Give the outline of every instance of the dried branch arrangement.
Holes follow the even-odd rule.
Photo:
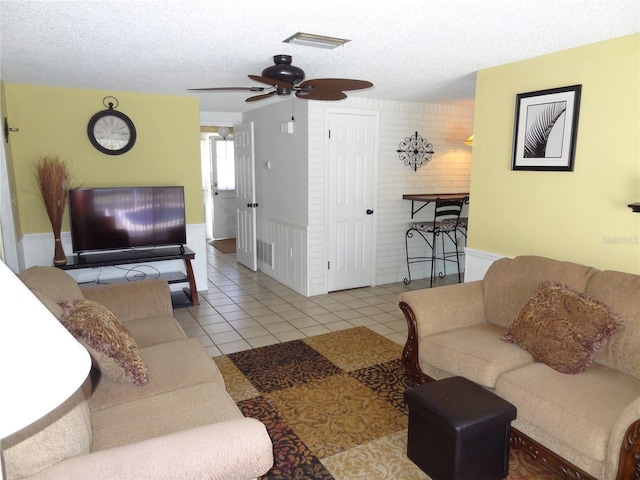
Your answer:
[[[44,205],[54,233],[55,245],[54,264],[63,266],[66,262],[66,258],[61,242],[60,235],[62,219],[66,205],[68,196],[68,192],[72,179],[69,169],[65,161],[60,160],[58,156],[44,156],[32,165],[35,174],[42,200]]]

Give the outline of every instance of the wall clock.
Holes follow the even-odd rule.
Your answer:
[[[108,109],[96,113],[89,121],[87,130],[89,139],[94,147],[102,153],[110,155],[118,155],[126,153],[133,148],[136,140],[136,131],[135,126],[129,117],[122,112],[114,110],[113,103],[109,101]]]

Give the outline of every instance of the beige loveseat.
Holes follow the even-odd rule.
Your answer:
[[[94,368],[90,377],[79,391],[50,415],[2,441],[5,479],[27,478],[72,479],[202,478],[228,480],[256,478],[267,472],[273,464],[272,443],[263,424],[257,420],[244,417],[226,390],[224,380],[215,363],[198,341],[188,338],[174,317],[167,282],[160,280],[85,287],[80,288],[68,274],[54,267],[34,267],[23,272],[19,277],[59,319],[63,313],[59,302],[88,300],[107,307],[127,329],[135,340],[148,374],[148,383],[142,385],[120,380],[115,381]]]
[[[403,355],[403,366],[415,384],[456,375],[463,376],[491,390],[517,406],[517,418],[512,425],[511,446],[525,450],[567,478],[640,479],[640,276],[611,271],[602,271],[586,266],[534,256],[498,259],[489,268],[483,280],[399,294],[399,301],[408,323],[408,338]],[[504,341],[502,337],[526,309],[530,313],[531,300],[545,282],[563,285],[590,301],[603,304],[622,321],[622,326],[598,352],[594,362],[583,373],[562,373],[540,361],[517,344]],[[539,334],[546,335],[551,329],[548,324]],[[560,347],[556,353],[567,353]]]

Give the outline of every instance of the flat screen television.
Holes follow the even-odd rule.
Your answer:
[[[116,250],[165,246],[182,246],[186,244],[186,228],[184,186],[156,186],[152,187],[75,188],[69,190],[68,200],[73,252],[79,254],[93,251]]]

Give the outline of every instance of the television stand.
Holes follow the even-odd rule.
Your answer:
[[[199,305],[199,300],[191,260],[195,258],[195,253],[187,247],[181,246],[158,247],[146,249],[137,249],[118,251],[109,251],[87,254],[79,254],[67,257],[67,264],[56,266],[64,270],[74,270],[110,266],[115,266],[173,260],[184,260],[186,274],[179,272],[160,273],[160,278],[164,279],[170,284],[188,283],[188,287],[183,288],[182,291],[176,291],[171,293],[173,307],[175,308]],[[126,279],[116,279],[108,279],[113,283],[127,281]]]

